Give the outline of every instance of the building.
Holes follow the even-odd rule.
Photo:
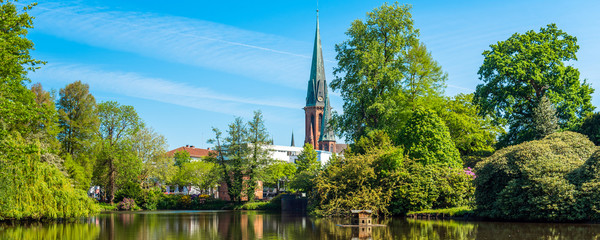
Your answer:
[[[325,76],[325,71],[321,43],[318,16],[318,9],[317,14],[316,29],[314,45],[310,75],[307,89],[306,106],[303,108],[305,112],[305,143],[309,143],[313,145],[316,150],[321,150],[331,152],[336,152],[336,142],[332,127],[328,124],[331,118],[331,109],[329,101],[328,88]]]
[[[285,146],[275,145],[269,145],[267,147],[269,151],[269,158],[275,160],[283,161],[291,163],[295,163],[297,158],[301,153],[303,149],[302,147]],[[322,164],[320,165],[325,165],[329,160],[332,155],[332,153],[328,151],[320,150],[316,150],[317,154],[317,160]]]
[[[202,160],[203,157],[208,157],[211,152],[215,152],[214,150],[210,150],[210,148],[206,149],[198,148],[195,147],[190,145],[185,145],[187,146],[180,147],[167,152],[167,156],[172,157],[173,157],[176,152],[184,151],[188,152],[192,160],[193,161]]]

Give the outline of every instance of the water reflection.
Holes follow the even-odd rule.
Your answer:
[[[159,211],[155,212],[140,212],[104,214],[72,223],[0,224],[0,239],[243,239],[410,239],[555,239],[600,239],[600,224],[557,224],[478,222],[436,221],[404,219],[399,218],[379,220],[386,227],[371,227],[359,228],[339,227],[338,224],[348,224],[346,219],[318,219],[300,215],[276,214],[250,211],[246,212],[211,211]]]

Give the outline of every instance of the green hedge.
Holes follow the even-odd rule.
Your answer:
[[[513,220],[556,221],[579,221],[600,220],[600,176],[598,170],[600,170],[600,153],[595,145],[586,136],[572,132],[563,132],[550,135],[541,140],[527,142],[500,150],[490,157],[479,163],[476,168],[477,177],[475,181],[476,187],[475,195],[478,215],[486,217]]]

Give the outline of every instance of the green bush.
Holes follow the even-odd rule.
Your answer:
[[[409,157],[418,161],[424,164],[443,164],[457,168],[462,167],[462,161],[458,150],[452,140],[448,129],[442,120],[437,116],[435,112],[431,110],[417,109],[406,124],[398,137],[397,142],[403,145]]]
[[[141,187],[141,186],[138,182],[131,180],[130,181],[126,181],[124,185],[119,188],[115,194],[115,201],[118,202],[122,201],[125,198],[129,198],[133,199],[138,203],[142,203],[144,200],[144,192]]]
[[[404,215],[410,211],[418,211],[426,209],[439,208],[447,208],[471,205],[473,202],[473,196],[475,189],[473,183],[474,176],[467,171],[460,169],[451,168],[440,165],[425,165],[409,160],[405,161],[405,168],[399,173],[398,184],[394,192],[394,196],[390,208],[393,214]]]
[[[599,153],[595,153],[598,149],[586,136],[572,132],[553,133],[541,140],[527,142],[499,150],[492,156],[477,164],[476,170],[477,176],[475,182],[476,188],[475,195],[478,214],[485,217],[513,220],[562,221],[596,220],[600,217],[597,206],[600,206],[600,194],[598,170]]]
[[[599,145],[600,143],[600,113],[596,113],[586,116],[585,118],[578,130],[578,132],[583,134],[587,136],[594,144]]]

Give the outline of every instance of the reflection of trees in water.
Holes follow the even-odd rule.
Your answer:
[[[360,229],[336,226],[339,224],[348,224],[348,219],[320,219],[294,214],[275,214],[251,211],[243,212],[165,212],[112,213],[90,218],[84,222],[66,223],[5,224],[0,226],[0,239],[169,239],[291,239],[319,239],[330,240],[360,238]],[[600,239],[600,224],[562,224],[483,222],[470,222],[403,219],[402,218],[379,220],[386,227],[372,227],[370,237],[374,239],[467,239],[545,239]]]
[[[100,231],[99,227],[92,223],[83,222],[59,223],[53,222],[55,223],[41,223],[19,224],[0,224],[0,239],[6,240],[19,239],[77,239],[86,240],[97,239]]]

